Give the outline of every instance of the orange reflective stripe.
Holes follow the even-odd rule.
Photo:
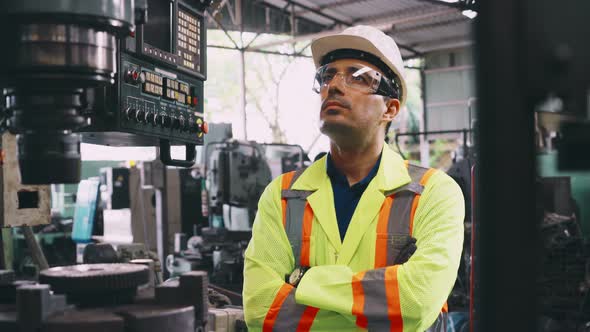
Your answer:
[[[295,171],[294,171],[287,173],[283,174],[281,181],[281,186],[282,190],[285,190],[289,189],[292,179],[295,173]],[[283,223],[284,228],[286,224],[286,218],[287,200],[284,198],[281,199],[283,222]]]
[[[303,218],[302,242],[301,246],[300,266],[310,266],[310,242],[312,230],[314,214],[312,209],[308,202],[307,204],[306,202]]]
[[[376,234],[375,255],[375,268],[385,267],[387,263],[388,231],[388,227],[389,215],[391,211],[391,207],[394,199],[393,196],[386,197],[379,213],[379,217],[378,221]]]
[[[365,299],[364,294],[363,287],[361,282],[365,275],[365,271],[360,272],[360,273],[353,275],[352,282],[353,301],[352,314],[358,317],[357,318],[356,324],[361,327],[365,328],[369,325],[366,317],[363,312],[364,305]]]
[[[388,307],[388,317],[390,321],[390,331],[403,331],[403,322],[401,310],[399,292],[399,288],[397,276],[397,272],[399,265],[395,265],[387,268],[385,272],[385,283],[386,295]]]
[[[448,313],[448,304],[449,303],[445,302],[441,311],[447,313]]]
[[[279,290],[271,306],[268,311],[263,324],[263,332],[272,332],[273,328],[281,307],[283,303],[292,289],[294,287],[289,284],[285,283]]]
[[[416,194],[412,203],[411,211],[410,214],[409,231],[409,235],[412,236],[413,234],[413,230],[414,218],[417,207],[419,202],[420,196],[419,194]]]
[[[430,168],[423,176],[421,180],[420,179],[420,184],[424,186],[425,186],[429,179],[436,171],[436,169],[432,168]]]
[[[310,330],[318,311],[319,311],[319,308],[318,308],[307,306],[300,320],[296,330],[298,332],[307,332]]]
[[[412,236],[413,234],[413,230],[414,218],[415,214],[421,195],[417,194],[416,194],[412,204],[410,216],[409,231],[409,235]],[[436,171],[436,169],[432,168],[431,168],[423,175],[419,183],[420,185],[425,186],[429,179]]]

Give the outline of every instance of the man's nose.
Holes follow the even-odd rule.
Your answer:
[[[333,91],[337,91],[341,93],[343,93],[345,84],[344,79],[344,75],[337,73],[329,83],[328,86],[328,90],[329,92]]]

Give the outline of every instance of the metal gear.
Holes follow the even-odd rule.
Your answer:
[[[114,304],[131,302],[136,292],[138,286],[143,285],[149,282],[149,271],[146,266],[133,264],[84,264],[68,266],[56,267],[44,270],[40,272],[39,279],[40,283],[49,284],[54,292],[67,295],[68,299],[82,305],[87,304],[105,303]]]

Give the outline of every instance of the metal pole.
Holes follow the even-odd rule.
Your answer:
[[[476,281],[479,285],[479,302],[476,301],[476,322],[475,331],[538,331],[536,324],[536,285],[537,235],[537,220],[535,214],[535,191],[534,114],[527,85],[526,59],[527,53],[524,37],[526,24],[526,6],[520,1],[507,0],[479,1],[479,14],[475,22],[476,50],[475,48],[477,94],[478,98],[476,141],[478,145],[476,189],[477,205],[476,216],[479,240],[477,247]]]
[[[425,63],[426,59],[423,59],[424,63],[420,71],[421,83],[420,81],[421,89],[421,95],[423,106],[423,117],[420,130],[425,133],[428,129],[427,122],[427,103],[426,92],[427,94],[426,86]],[[420,153],[421,165],[425,167],[429,167],[429,146],[428,139],[427,135],[420,135],[419,139],[420,141]]]
[[[245,79],[246,75],[245,70],[245,51],[240,49],[240,109],[243,119],[243,125],[244,139],[246,140],[248,139],[247,130],[247,123],[246,102],[246,84]]]
[[[243,22],[242,0],[236,0],[236,17],[239,23],[240,30],[241,48],[239,49],[240,53],[240,110],[243,117],[243,124],[244,140],[248,140],[247,129],[247,115],[246,110],[247,102],[246,89],[245,52],[246,50],[244,46],[243,37],[243,33],[244,29]]]
[[[41,271],[49,268],[48,263],[38,242],[30,226],[22,226],[22,230],[26,241],[31,253],[32,258],[35,263],[38,267],[40,272]]]

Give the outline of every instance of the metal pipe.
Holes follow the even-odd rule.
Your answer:
[[[297,53],[283,53],[271,51],[261,50],[245,50],[245,52],[259,53],[262,54],[278,55],[283,56],[290,56],[302,58],[311,58],[311,56],[309,56]],[[207,47],[222,49],[238,51],[242,51],[241,50],[240,48],[235,48],[226,46],[216,45],[207,45]]]
[[[241,49],[240,52],[240,110],[242,114],[243,118],[243,123],[244,139],[248,141],[247,128],[247,124],[246,101],[246,83],[245,60],[245,50]]]
[[[455,130],[450,130],[430,131],[413,132],[399,133],[395,135],[397,136],[407,136],[430,135],[444,134],[457,133],[471,132],[471,130],[467,129],[459,129]]]
[[[34,262],[38,267],[40,271],[48,269],[49,267],[48,263],[40,246],[30,226],[22,226],[21,228],[23,232],[28,247],[31,252],[31,256]]]
[[[456,9],[460,10],[464,9],[464,6],[459,3],[461,2],[454,2],[456,3],[442,1],[440,0],[419,0],[417,1],[424,2],[439,5]]]
[[[391,29],[391,26],[397,24],[407,24],[421,21],[441,16],[453,14],[457,12],[455,9],[446,9],[428,13],[419,14],[415,16],[399,18],[390,18],[374,21],[362,21],[356,22],[356,24],[369,25],[382,30],[386,30]],[[298,41],[315,39],[326,36],[342,32],[346,27],[342,28],[334,29],[312,34],[302,35],[287,40],[270,42],[252,46],[248,48],[248,50],[255,49],[260,49],[278,45],[298,42]]]

